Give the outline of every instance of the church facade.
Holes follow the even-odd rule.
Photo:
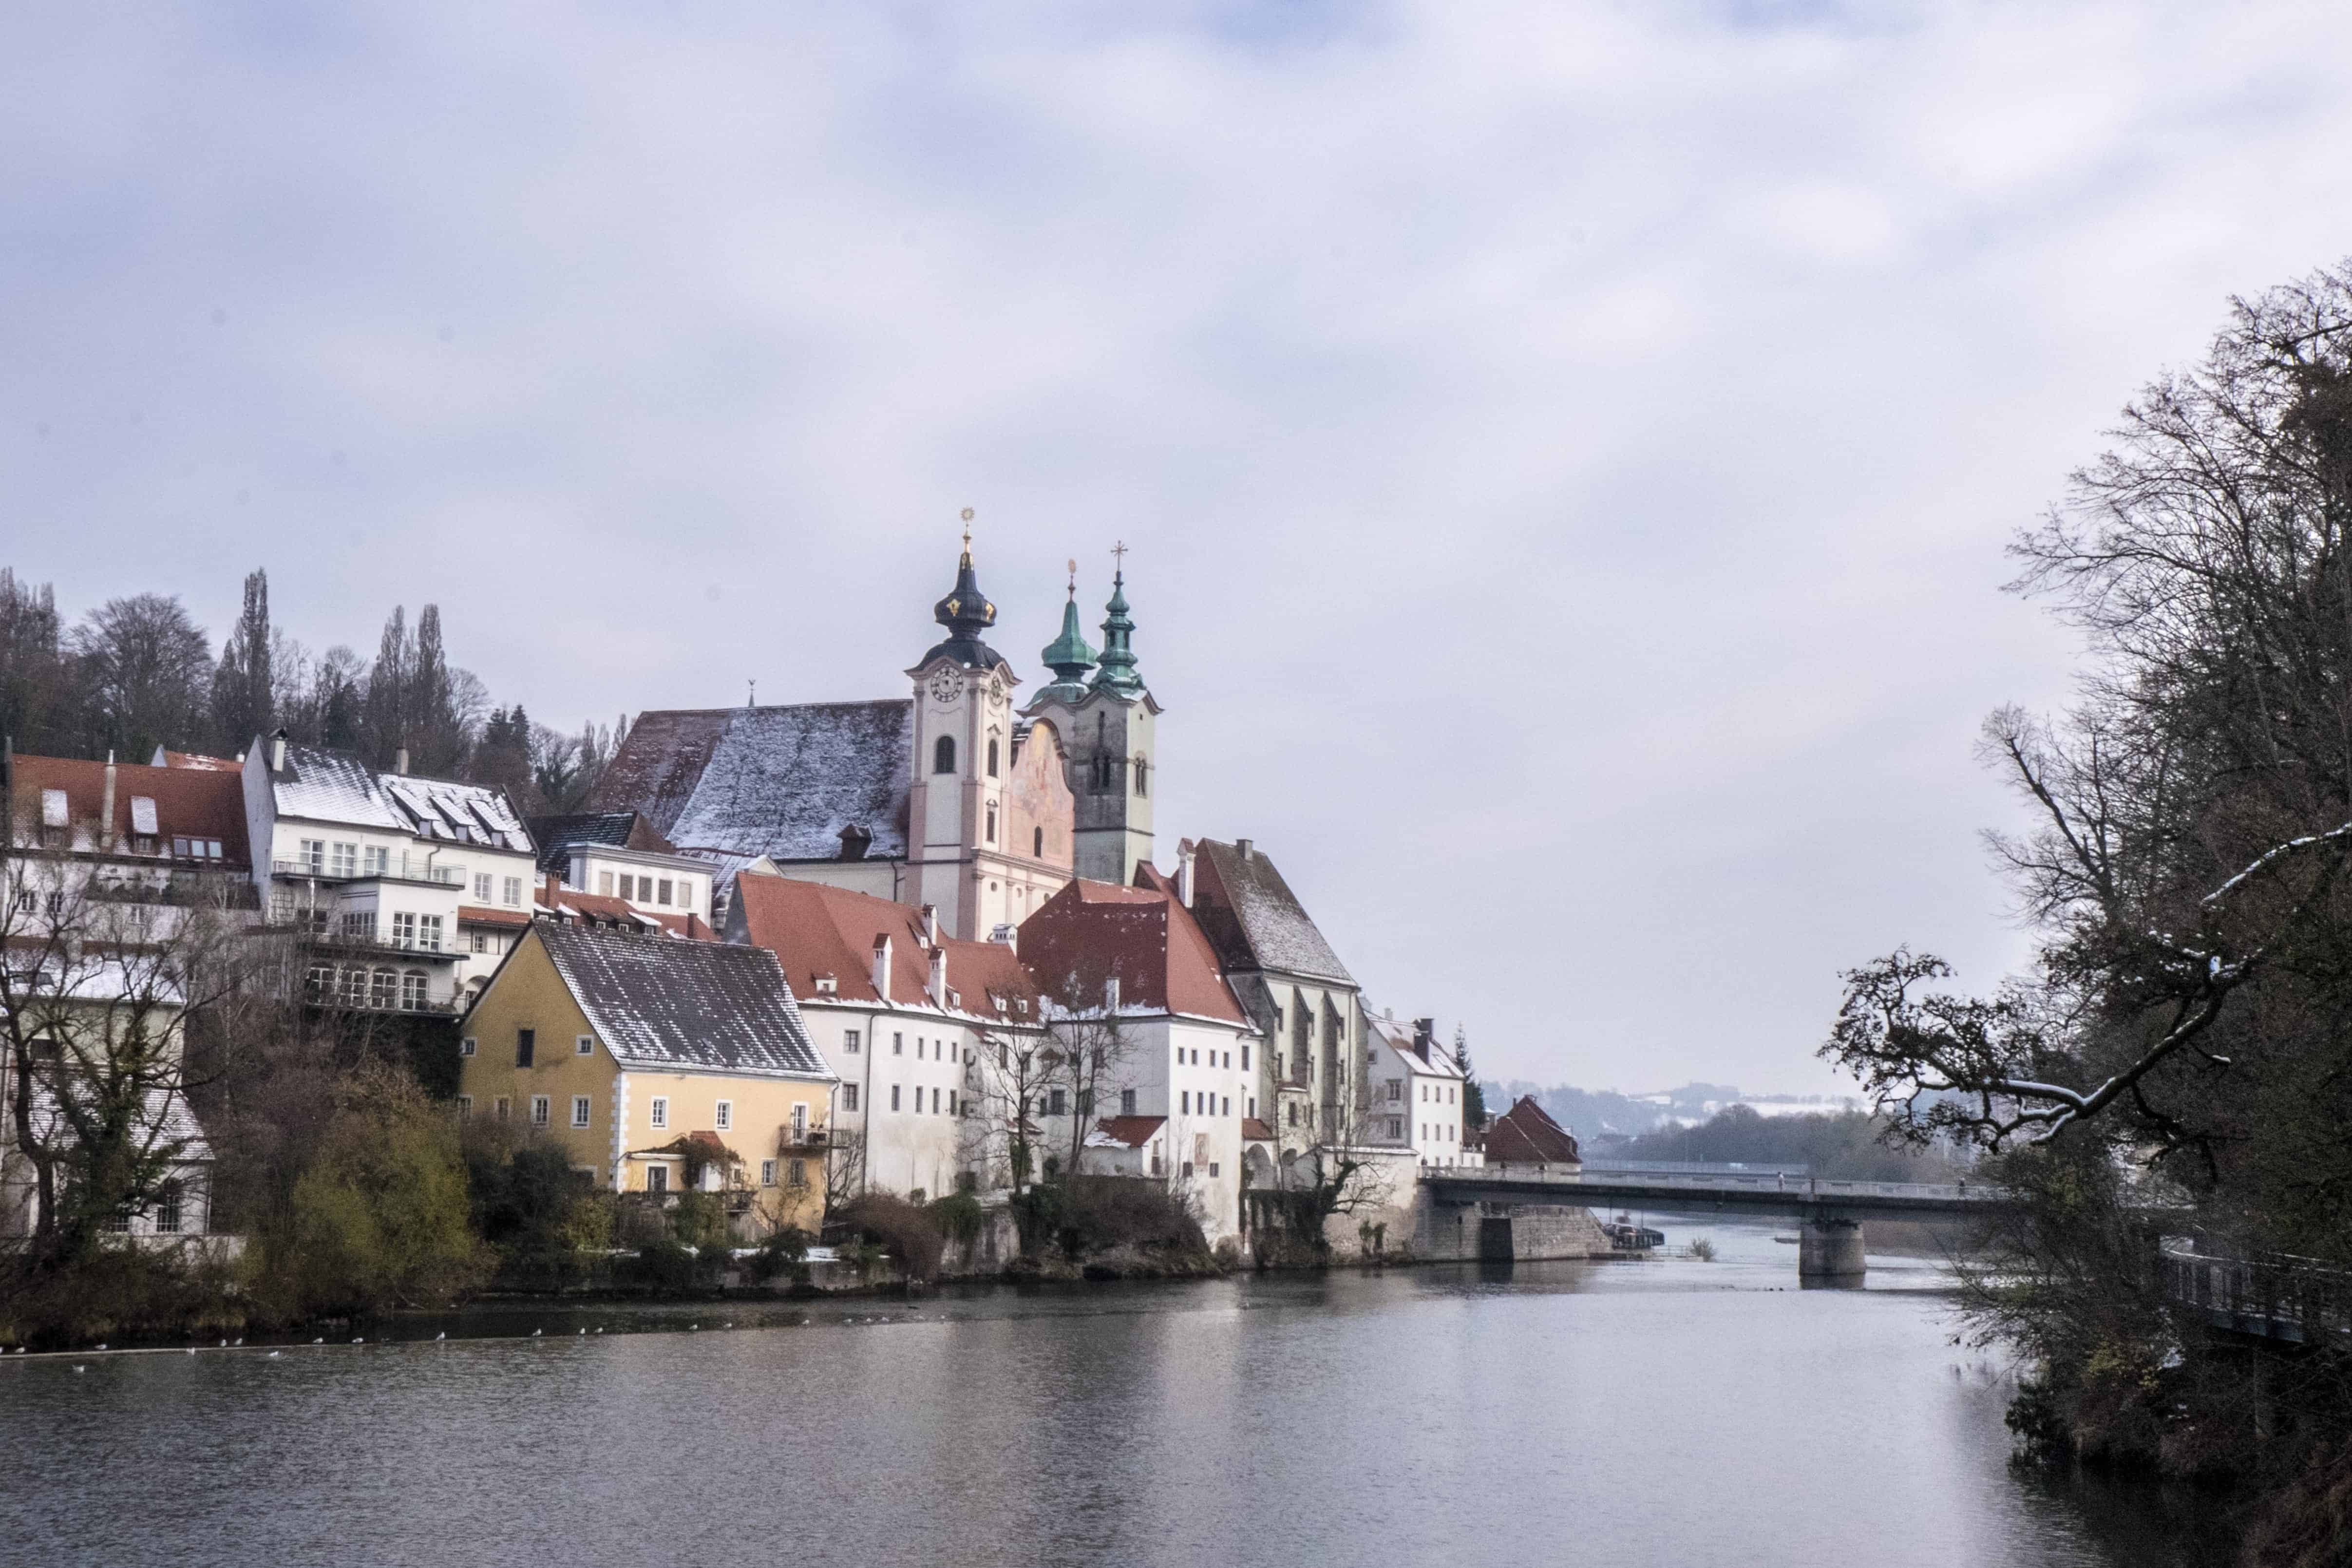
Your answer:
[[[1055,680],[1023,705],[1020,675],[984,639],[998,613],[979,583],[967,537],[953,588],[933,608],[947,634],[904,672],[908,695],[871,701],[646,712],[637,718],[586,803],[592,811],[638,811],[681,852],[712,862],[723,890],[746,865],[935,910],[942,930],[965,940],[984,940],[1016,926],[1076,876],[1128,884],[1152,855],[1153,725],[1160,709],[1138,671],[1122,570],[1115,579],[1098,656],[1080,633],[1073,583],[1059,637],[1043,652]]]

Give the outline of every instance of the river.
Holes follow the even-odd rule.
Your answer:
[[[1651,1564],[1927,1565],[1941,1568],[2201,1564],[2226,1561],[2204,1509],[2172,1493],[2017,1473],[2000,1417],[2013,1385],[1995,1360],[1949,1343],[1955,1325],[1933,1260],[1873,1255],[1870,1290],[1799,1291],[1793,1254],[1766,1222],[1653,1216],[1676,1248],[1705,1235],[1717,1259],[1445,1269],[945,1293],[924,1301],[541,1309],[391,1324],[389,1342],[6,1360],[0,1382],[0,1562],[51,1564]]]

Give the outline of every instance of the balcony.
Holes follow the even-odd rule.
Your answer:
[[[780,1128],[779,1145],[782,1150],[809,1149],[823,1149],[828,1146],[828,1130],[822,1127],[807,1128],[796,1133],[790,1125]]]
[[[429,857],[404,854],[372,862],[363,860],[358,862],[294,859],[272,859],[271,868],[273,875],[324,882],[346,882],[373,880],[394,880],[459,888],[466,886],[467,875],[462,868],[435,865]]]
[[[163,878],[99,878],[89,884],[88,895],[93,903],[101,903],[251,912],[260,909],[259,890],[243,874],[215,872],[174,872]]]

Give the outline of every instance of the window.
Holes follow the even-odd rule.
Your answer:
[[[933,772],[938,775],[950,775],[956,772],[956,751],[954,738],[950,736],[940,736],[934,744]]]
[[[477,873],[473,878],[473,892],[477,903],[486,904],[491,901],[493,882],[491,873]]]
[[[654,1097],[650,1102],[649,1123],[652,1127],[657,1129],[666,1129],[668,1124],[668,1100],[665,1097]]]
[[[460,1057],[472,1057],[477,1054],[478,1041],[475,1037],[465,1037],[461,1041]]]
[[[937,1087],[933,1087],[930,1092],[930,1110],[933,1114],[939,1113],[940,1110],[940,1100],[941,1091]]]
[[[417,1011],[425,1009],[427,998],[426,977],[423,971],[412,969],[404,972],[402,978],[402,1006],[404,1010]]]
[[[572,1113],[571,1124],[572,1127],[583,1129],[591,1125],[591,1097],[584,1095],[574,1095],[572,1101]]]
[[[425,915],[417,916],[418,939],[417,945],[425,951],[438,952],[443,951],[444,917],[438,915]]]
[[[502,1096],[496,1099],[494,1106],[495,1119],[500,1124],[504,1124],[509,1120],[509,1099]]]
[[[993,844],[997,840],[997,807],[992,802],[986,809],[984,833],[986,842]]]
[[[1191,1109],[1191,1094],[1189,1091],[1182,1092],[1181,1096],[1180,1109],[1182,1113],[1189,1113]]]
[[[1134,760],[1133,766],[1134,779],[1134,791],[1137,796],[1145,796],[1148,792],[1147,784],[1149,765],[1145,758],[1139,755]]]
[[[859,1054],[861,1051],[861,1032],[856,1030],[846,1030],[843,1037],[843,1048],[845,1054]]]
[[[1034,827],[1033,831],[1033,858],[1044,858],[1044,832],[1042,827]]]
[[[608,870],[597,873],[597,893],[603,896],[614,896],[614,873]]]
[[[362,942],[373,940],[375,933],[375,914],[372,911],[345,911],[341,917],[341,934],[345,939]]]
[[[656,1165],[647,1167],[646,1190],[651,1193],[660,1193],[667,1191],[667,1166]]]
[[[778,1162],[773,1159],[763,1159],[761,1164],[760,1185],[764,1187],[771,1187],[776,1185],[777,1167]]]
[[[473,1097],[468,1094],[459,1094],[457,1101],[460,1122],[469,1121],[473,1106]]]
[[[159,1234],[176,1234],[182,1229],[182,1191],[178,1182],[167,1182],[162,1189],[152,1211],[153,1231]]]
[[[893,1084],[890,1089],[890,1110],[897,1113],[900,1108],[900,1085]]]
[[[903,1055],[904,1037],[902,1032],[893,1032],[893,1055]]]
[[[1048,1114],[1059,1116],[1066,1113],[1066,1096],[1065,1089],[1055,1088],[1049,1092],[1047,1110]]]
[[[392,915],[392,938],[394,945],[403,948],[414,949],[417,945],[417,917],[414,913],[401,912]]]
[[[669,906],[673,902],[674,883],[669,879],[660,879],[656,885],[656,902],[663,906]]]
[[[1241,1051],[1241,1063],[1243,1071],[1247,1071],[1251,1066],[1250,1048],[1245,1044]]]
[[[575,1055],[584,1056],[593,1054],[594,1047],[593,1036],[583,1034],[575,1037]]]
[[[1395,1102],[1401,1099],[1402,1090],[1402,1081],[1389,1080],[1386,1083],[1386,1099],[1391,1102]]]
[[[714,1109],[714,1127],[719,1131],[731,1131],[731,1101],[720,1100],[716,1103]]]
[[[471,934],[470,946],[472,953],[486,954],[490,951],[488,933],[477,928]]]
[[[533,1065],[535,1044],[535,1030],[520,1027],[517,1030],[516,1048],[516,1067],[528,1069]]]
[[[847,1112],[856,1112],[859,1107],[859,1085],[856,1083],[846,1083],[841,1086],[843,1109]]]
[[[358,872],[358,844],[354,842],[335,841],[331,846],[331,874],[340,877],[354,877]]]
[[[515,876],[509,876],[503,879],[502,889],[502,901],[506,905],[519,907],[522,901],[522,878]]]
[[[397,978],[396,972],[389,967],[375,969],[373,973],[369,1005],[379,1009],[391,1009],[394,1007]]]
[[[299,841],[297,868],[312,875],[318,875],[323,871],[326,849],[324,841],[305,839]]]
[[[806,1161],[796,1158],[790,1161],[788,1166],[788,1185],[794,1188],[804,1188],[808,1186]]]
[[[1222,1097],[1220,1102],[1221,1107],[1219,1113],[1223,1115],[1231,1116],[1230,1096],[1227,1097]]]
[[[955,1090],[950,1089],[947,1092],[947,1113],[951,1116],[955,1116],[959,1114],[957,1093]]]
[[[1132,1089],[1125,1089],[1120,1092],[1119,1099],[1120,1108],[1119,1113],[1124,1116],[1131,1116],[1137,1114],[1137,1092]]]
[[[539,1095],[531,1098],[531,1125],[536,1128],[546,1128],[550,1123],[550,1096]]]
[[[339,1000],[342,1006],[355,1009],[364,1006],[367,971],[363,967],[353,966],[343,968],[339,974]]]
[[[805,1143],[808,1124],[808,1103],[795,1102],[792,1108],[790,1122],[792,1141],[796,1144]]]
[[[1402,1138],[1403,1124],[1402,1118],[1391,1116],[1388,1120],[1388,1134],[1392,1138]]]

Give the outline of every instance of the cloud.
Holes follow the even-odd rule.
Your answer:
[[[2326,78],[2352,22],[2297,6],[1370,6],[467,8],[446,5],[155,15],[100,5],[16,18],[0,75],[0,460],[11,476],[6,558],[76,606],[159,585],[224,626],[244,569],[268,564],[281,614],[306,640],[368,644],[393,603],[440,602],[457,657],[551,721],[722,701],[886,695],[924,645],[964,504],[1016,665],[1053,636],[1066,557],[1099,603],[1113,540],[1128,540],[1144,669],[1166,705],[1165,833],[1250,834],[1278,858],[1381,1004],[1466,1020],[1488,1071],[1633,1085],[1685,1078],[1809,1088],[1840,969],[1904,939],[1946,951],[1984,983],[2021,951],[1972,834],[2013,810],[1968,756],[1977,718],[1998,702],[2063,700],[2070,644],[2031,608],[2000,597],[2002,540],[2050,500],[2137,382],[2195,354],[2225,301],[2345,251],[2347,110]]]

